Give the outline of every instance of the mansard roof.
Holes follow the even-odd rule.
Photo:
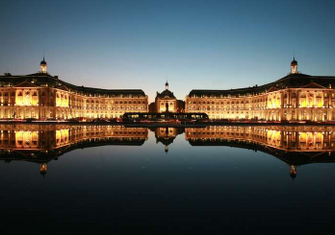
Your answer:
[[[246,88],[242,88],[226,90],[192,90],[189,94],[189,96],[206,96],[210,97],[213,96],[215,97],[235,96],[261,93],[266,92],[288,88],[327,88],[331,85],[332,88],[335,88],[335,77],[325,76],[312,76],[304,74],[290,74],[274,82],[266,84],[259,86],[255,86]]]
[[[0,86],[6,85],[19,86],[23,86],[27,87],[29,83],[33,86],[45,86],[46,84],[51,87],[77,92],[89,95],[93,95],[97,94],[104,95],[127,95],[146,96],[143,90],[139,89],[106,89],[78,86],[72,84],[58,79],[58,76],[53,76],[49,74],[41,73],[34,73],[36,74],[21,75],[17,75],[5,74],[4,76],[0,76]]]
[[[172,91],[171,93],[171,91],[167,89],[165,90],[161,93],[158,93],[157,91],[157,97],[159,98],[163,98],[167,97],[169,98],[176,99],[176,98],[173,93]]]

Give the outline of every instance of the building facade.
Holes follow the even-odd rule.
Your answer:
[[[165,89],[164,91],[160,93],[157,90],[157,94],[155,98],[155,102],[150,104],[149,108],[150,112],[155,113],[164,113],[168,112],[173,113],[180,113],[184,112],[185,104],[183,101],[177,99],[174,95],[169,89],[169,84],[167,81],[165,84]]]
[[[138,89],[128,90],[113,90],[93,88],[81,86],[77,86],[58,79],[58,76],[52,76],[47,73],[47,64],[44,58],[40,65],[40,69],[39,73],[21,76],[14,76],[8,73],[0,77],[0,119],[25,119],[29,118],[40,119],[60,119],[83,118],[89,119],[102,118],[116,118],[120,117],[126,112],[148,112],[148,98],[143,91]]]
[[[208,114],[211,119],[246,120],[285,121],[315,121],[319,122],[328,121],[334,121],[335,117],[335,77],[321,76],[312,76],[304,74],[298,72],[298,63],[294,58],[291,64],[291,70],[288,75],[274,82],[263,85],[246,88],[226,90],[192,90],[186,98],[186,112],[204,112]]]

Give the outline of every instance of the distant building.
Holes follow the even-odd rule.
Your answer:
[[[0,119],[8,119],[12,118],[23,119],[31,118],[40,119],[59,119],[82,118],[92,119],[97,118],[116,118],[121,116],[126,112],[148,112],[148,97],[143,91],[138,89],[128,90],[114,90],[84,87],[71,84],[58,79],[58,76],[51,76],[47,71],[47,63],[44,58],[40,65],[39,73],[27,75],[14,76],[8,73],[0,77]]]
[[[290,67],[290,73],[286,76],[274,82],[263,85],[246,88],[223,90],[192,90],[186,98],[186,112],[204,112],[208,114],[209,118],[214,119],[246,120],[283,121],[302,121],[300,120],[322,122],[335,120],[335,77],[323,76],[312,76],[304,74],[298,72],[298,64],[294,57]]]
[[[185,102],[177,99],[170,90],[168,82],[166,82],[164,91],[158,92],[153,103],[148,106],[148,97],[141,89],[123,89],[115,90],[95,88],[74,85],[61,80],[56,76],[50,76],[47,63],[44,57],[40,64],[39,73],[15,76],[8,73],[0,77],[0,119],[62,119],[83,118],[87,119],[106,118],[119,118],[125,113],[179,113],[205,113],[212,119],[243,120],[273,121],[282,122],[288,121],[293,122],[305,121],[324,122],[335,120],[335,77],[325,76],[312,76],[300,73],[298,69],[298,63],[294,58],[290,65],[290,74],[276,81],[264,85],[245,88],[225,90],[192,90],[186,97]]]
[[[164,91],[160,93],[157,90],[157,96],[156,94],[155,102],[150,104],[149,107],[150,112],[159,113],[171,112],[172,113],[184,112],[185,102],[177,99],[174,95],[169,89],[169,84],[167,81],[165,84],[165,89]]]

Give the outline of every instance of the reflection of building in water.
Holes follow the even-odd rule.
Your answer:
[[[41,175],[44,177],[47,172],[47,163],[40,163],[39,167]]]
[[[22,160],[34,162],[41,164],[39,168],[42,175],[45,175],[47,171],[47,164],[50,160],[55,159],[67,152],[79,148],[84,148],[109,145],[129,145],[140,146],[148,139],[148,132],[147,128],[127,128],[122,126],[96,125],[79,126],[59,125],[23,125],[0,125],[0,159],[10,162],[12,160]]]
[[[322,163],[335,162],[335,126],[209,126],[205,128],[198,127],[196,128],[177,128],[167,127],[151,128],[155,133],[157,143],[161,142],[165,147],[165,152],[169,151],[169,145],[173,143],[177,135],[181,134],[185,131],[185,138],[193,146],[228,146],[232,147],[250,149],[267,153],[287,163],[290,167],[290,174],[292,178],[296,178],[298,166],[310,163]],[[110,145],[128,145],[140,146],[148,139],[148,128],[143,128],[102,125],[69,125],[65,124],[49,125],[35,125],[19,124],[17,125],[0,125],[0,160],[7,162],[14,160],[23,160],[38,163],[41,175],[45,175],[48,169],[47,163],[52,160],[57,160],[59,156],[76,149]]]
[[[297,173],[296,168],[296,166],[295,165],[291,165],[290,168],[290,175],[292,179],[296,178]]]
[[[320,162],[335,162],[335,126],[209,126],[205,128],[185,128],[185,138],[193,146],[227,146],[259,150],[270,154],[280,159],[290,165],[290,176],[295,177],[297,173],[297,166],[309,163]]]
[[[164,127],[154,128],[156,140],[156,143],[162,142],[161,143],[166,146],[165,147],[164,149],[166,153],[167,153],[169,149],[168,146],[173,142],[177,135],[183,133],[183,129],[182,128]]]
[[[303,120],[323,122],[321,121],[334,121],[335,117],[335,77],[319,76],[312,76],[299,73],[297,69],[298,63],[294,58],[291,64],[291,70],[290,74],[276,81],[264,85],[238,89],[222,90],[192,90],[186,98],[186,112],[204,112],[208,114],[209,118],[216,119],[225,119],[236,120],[247,119],[273,121],[291,121],[293,122]]]
[[[148,112],[148,98],[142,90],[137,89],[125,90],[114,90],[94,88],[73,85],[58,79],[58,76],[52,76],[47,73],[47,64],[44,59],[40,65],[40,72],[35,74],[14,76],[8,73],[0,77],[0,119],[14,118],[23,119],[30,118],[43,119],[52,118],[50,119],[63,118],[65,119],[82,117],[87,119],[94,118],[113,118],[122,116],[126,112]]]

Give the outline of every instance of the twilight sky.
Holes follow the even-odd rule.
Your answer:
[[[18,0],[14,1],[0,0],[0,74],[7,72],[14,74],[27,74],[37,72],[44,50],[50,75],[58,75],[60,79],[78,85],[106,88],[141,88],[149,95],[149,100],[153,101],[156,91],[162,91],[167,78],[171,89],[179,99],[183,99],[193,89],[226,89],[251,86],[271,82],[285,76],[289,71],[289,65],[294,53],[299,64],[299,71],[313,75],[335,75],[335,1],[282,0],[278,1],[227,1],[201,0],[175,1],[145,0],[125,1],[119,0],[97,1],[36,1]]]

